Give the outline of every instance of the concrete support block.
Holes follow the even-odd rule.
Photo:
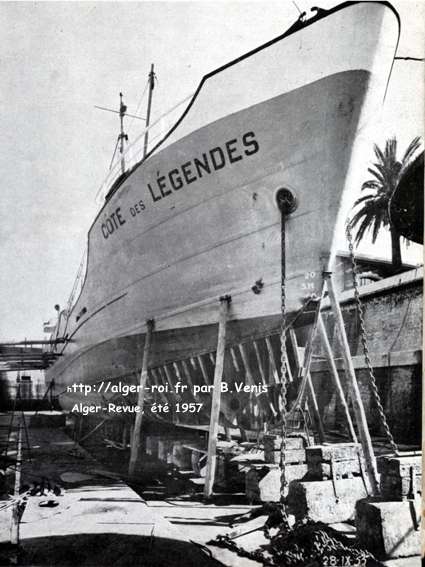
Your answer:
[[[405,501],[381,502],[364,499],[358,502],[356,506],[356,523],[359,545],[367,549],[380,559],[414,556],[420,554],[420,532],[419,528],[420,508],[419,503],[415,506],[414,501]]]
[[[305,463],[306,459],[306,453],[305,449],[289,449],[285,451],[285,459],[286,463],[291,464],[300,464]],[[280,464],[281,454],[280,448],[279,450],[270,451],[267,453],[265,453],[265,463],[271,463]]]
[[[254,465],[247,471],[245,479],[245,489],[246,495],[249,501],[254,503],[265,502],[279,502],[281,499],[281,470],[279,466],[275,464],[268,464],[264,465]],[[303,479],[307,472],[307,466],[304,464],[292,464],[285,467],[287,484],[286,493],[287,495],[289,484],[294,480],[298,480]]]
[[[265,434],[263,439],[265,458],[265,462],[275,462],[273,455],[268,456],[281,449],[282,438],[280,435],[270,434]],[[297,435],[291,435],[286,438],[286,446],[287,450],[305,449],[305,447],[314,444],[314,438],[301,433]]]
[[[329,479],[333,477],[337,478],[349,478],[355,475],[359,476],[365,468],[361,445],[354,443],[339,443],[341,444],[311,446],[306,448],[306,461],[308,466],[309,476],[310,480],[316,480]]]
[[[308,514],[312,520],[327,523],[333,523],[344,522],[354,518],[355,514],[355,506],[357,501],[367,496],[366,490],[361,477],[337,480],[334,484],[331,480],[327,481],[294,481],[290,483],[287,499],[289,510],[298,520],[304,517]]]
[[[421,495],[422,477],[422,458],[421,454],[402,454],[397,456],[386,456],[378,459],[378,470],[381,474],[380,483],[382,499],[388,501],[403,500]]]

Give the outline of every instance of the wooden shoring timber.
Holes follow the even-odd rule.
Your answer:
[[[213,352],[209,352],[208,354],[212,365],[215,366],[216,362],[216,359],[214,357]]]
[[[169,385],[165,382],[164,384],[162,377],[158,371],[157,369],[151,369],[150,373],[152,377],[153,381],[156,386],[167,386]],[[154,392],[159,394],[163,402],[166,403],[169,401],[165,393],[161,391],[157,390]]]
[[[141,409],[140,413],[136,413],[134,428],[131,444],[131,449],[129,465],[129,477],[134,476],[138,458],[139,452],[142,419],[145,396],[145,388],[148,376],[148,368],[154,324],[153,320],[149,320],[146,324],[147,329],[146,331],[144,348],[143,352],[142,371],[141,369],[138,397],[138,405]]]
[[[205,363],[202,357],[204,355],[198,355],[197,358],[201,371],[203,379],[206,385],[209,385],[210,383],[209,376],[208,378],[208,373],[206,368]]]
[[[317,424],[320,442],[323,443],[325,442],[325,435],[322,421],[314,388],[312,381],[311,375],[309,370],[302,369],[305,362],[305,356],[303,357],[302,353],[303,349],[299,347],[294,329],[292,327],[289,332],[291,342],[296,360],[298,368],[302,370],[306,371],[306,379],[307,383],[308,391],[313,409],[314,416]]]
[[[159,371],[163,378],[168,384],[172,392],[173,390],[174,392],[174,386],[172,382],[171,376],[165,364],[164,366],[160,367],[159,366]]]
[[[263,384],[267,389],[267,394],[268,404],[273,417],[277,417],[277,412],[275,408],[269,392],[269,386],[262,360],[260,350],[258,344],[256,340],[254,340],[253,343],[255,353],[258,367]]]
[[[82,437],[81,436],[83,429],[84,422],[83,421],[83,417],[82,415],[80,421],[79,426],[79,434],[78,443],[80,444],[91,436],[103,426],[111,419],[109,415],[108,415],[101,421],[92,429]]]
[[[219,428],[219,422],[221,395],[221,383],[223,375],[226,339],[227,323],[230,305],[230,296],[220,297],[219,323],[217,347],[216,359],[213,385],[214,385],[211,408],[209,432],[208,445],[207,468],[204,489],[204,498],[210,498],[212,494],[215,477],[216,463],[217,459],[216,450],[217,440]]]
[[[172,365],[178,380],[179,381],[182,383],[183,383],[183,380],[177,362],[173,362]]]
[[[245,375],[247,378],[249,385],[255,385],[254,377],[247,352],[244,344],[239,344],[238,346],[241,356],[244,368]],[[254,406],[258,405],[258,399],[256,399],[252,391],[249,396],[252,414],[255,418]],[[261,413],[265,413],[264,411]]]
[[[236,354],[234,347],[231,347],[230,350],[231,357],[233,366],[237,374],[238,373],[240,372],[240,369]]]
[[[341,383],[334,359],[331,346],[328,337],[325,325],[322,316],[319,314],[319,330],[325,349],[326,356],[328,361],[331,372],[340,401],[344,409],[349,431],[353,442],[357,443],[357,438],[352,421],[348,406]]]
[[[352,399],[357,427],[365,459],[367,477],[369,481],[371,491],[373,496],[379,494],[379,480],[377,466],[363,403],[357,381],[350,350],[341,309],[339,303],[333,283],[332,274],[326,271],[325,278],[332,310],[334,314],[336,324],[338,328],[338,336],[342,351],[346,372],[351,384]]]
[[[181,363],[183,371],[183,373],[186,379],[189,389],[191,396],[195,401],[196,402],[197,397],[194,393],[193,382],[192,377],[189,366],[185,360],[184,359]]]
[[[274,378],[275,384],[280,384],[280,379],[274,354],[271,342],[270,337],[266,337],[265,339],[269,360],[269,362],[272,370],[272,374]]]
[[[10,535],[11,543],[13,545],[19,545],[19,537],[20,513],[19,509],[20,505],[19,497],[20,493],[22,462],[22,426],[19,422],[19,429],[17,445],[17,452],[15,473],[14,494],[15,501],[13,505],[12,511]]]

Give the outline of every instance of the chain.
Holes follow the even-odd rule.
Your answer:
[[[307,565],[363,565],[372,564],[378,566],[382,565],[368,551],[355,547],[345,537],[326,525],[307,519],[297,522],[289,531],[283,524],[275,536],[270,536],[270,531],[266,523],[263,529],[264,535],[269,541],[269,545],[263,545],[257,550],[249,551],[235,542],[233,538],[228,535],[218,535],[216,539],[209,542],[209,544],[229,549],[242,557],[246,557],[259,562],[264,566],[283,567],[303,567]]]
[[[281,321],[280,336],[281,356],[280,360],[281,372],[281,391],[280,395],[281,415],[281,427],[282,437],[280,451],[281,485],[281,498],[284,503],[287,485],[286,472],[286,457],[287,421],[287,365],[286,336],[286,261],[285,248],[286,244],[285,240],[285,220],[286,214],[282,209],[281,214]],[[284,522],[289,523],[284,509]]]
[[[352,269],[352,274],[355,300],[360,323],[360,336],[363,349],[364,357],[369,375],[372,392],[373,397],[378,410],[380,420],[389,444],[396,455],[398,454],[398,449],[386,419],[379,392],[377,387],[376,380],[370,358],[364,319],[364,312],[360,297],[357,278],[357,265],[354,254],[353,239],[349,222],[346,223],[346,234],[348,242]]]

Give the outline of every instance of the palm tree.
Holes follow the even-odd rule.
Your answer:
[[[420,138],[416,137],[411,142],[401,160],[397,160],[397,141],[395,137],[386,140],[384,152],[375,143],[374,150],[377,161],[367,170],[373,177],[362,184],[362,191],[367,190],[368,194],[362,196],[355,201],[353,209],[362,205],[353,215],[349,223],[350,227],[358,226],[354,242],[357,246],[367,231],[372,230],[372,244],[375,242],[381,227],[389,227],[392,246],[392,263],[395,271],[401,267],[400,235],[391,221],[389,213],[389,202],[402,177],[415,155],[420,146]]]

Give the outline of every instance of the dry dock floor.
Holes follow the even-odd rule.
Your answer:
[[[60,495],[54,495],[52,491],[43,495],[28,496],[20,525],[20,544],[17,564],[38,567],[115,566],[175,567],[259,567],[260,563],[207,543],[218,535],[228,533],[239,534],[238,544],[250,551],[265,543],[263,532],[254,529],[263,525],[266,517],[262,516],[246,522],[239,522],[239,517],[254,509],[244,501],[243,496],[224,495],[207,504],[203,503],[198,495],[158,495],[137,485],[132,488],[118,478],[117,470],[125,471],[128,460],[127,452],[96,451],[86,450],[71,439],[62,427],[55,426],[55,415],[47,411],[49,417],[43,427],[28,427],[29,452],[24,438],[24,459],[21,485],[33,490],[46,478],[52,490],[56,485],[62,489]],[[0,565],[9,565],[14,556],[8,543],[10,538],[11,508],[4,499],[0,504]],[[388,567],[419,567],[420,557],[387,561]],[[2,446],[11,415],[0,413],[0,437]],[[16,449],[16,430],[9,448],[9,456],[13,457]],[[50,500],[55,502],[54,507],[44,507],[39,504]],[[121,462],[121,467],[115,466],[117,457]],[[13,474],[9,481],[13,487]]]
[[[20,525],[20,548],[18,564],[36,566],[116,566],[139,565],[157,567],[198,567],[202,565],[209,567],[219,567],[219,563],[210,558],[202,549],[190,541],[192,534],[173,525],[122,481],[109,478],[93,471],[101,469],[99,465],[89,454],[66,435],[63,429],[52,427],[30,427],[28,431],[29,449],[24,451],[25,461],[22,470],[22,483],[30,488],[47,478],[52,489],[55,485],[63,488],[61,495],[28,496],[26,506]],[[9,551],[11,507],[5,507],[8,501],[2,501],[0,524],[0,565],[8,565],[11,555]],[[0,426],[8,425],[10,417],[5,414],[0,414]],[[40,507],[40,503],[53,499],[58,504],[53,507]],[[1,434],[4,439],[6,427],[1,427]],[[14,439],[10,446],[13,450],[17,445]]]

